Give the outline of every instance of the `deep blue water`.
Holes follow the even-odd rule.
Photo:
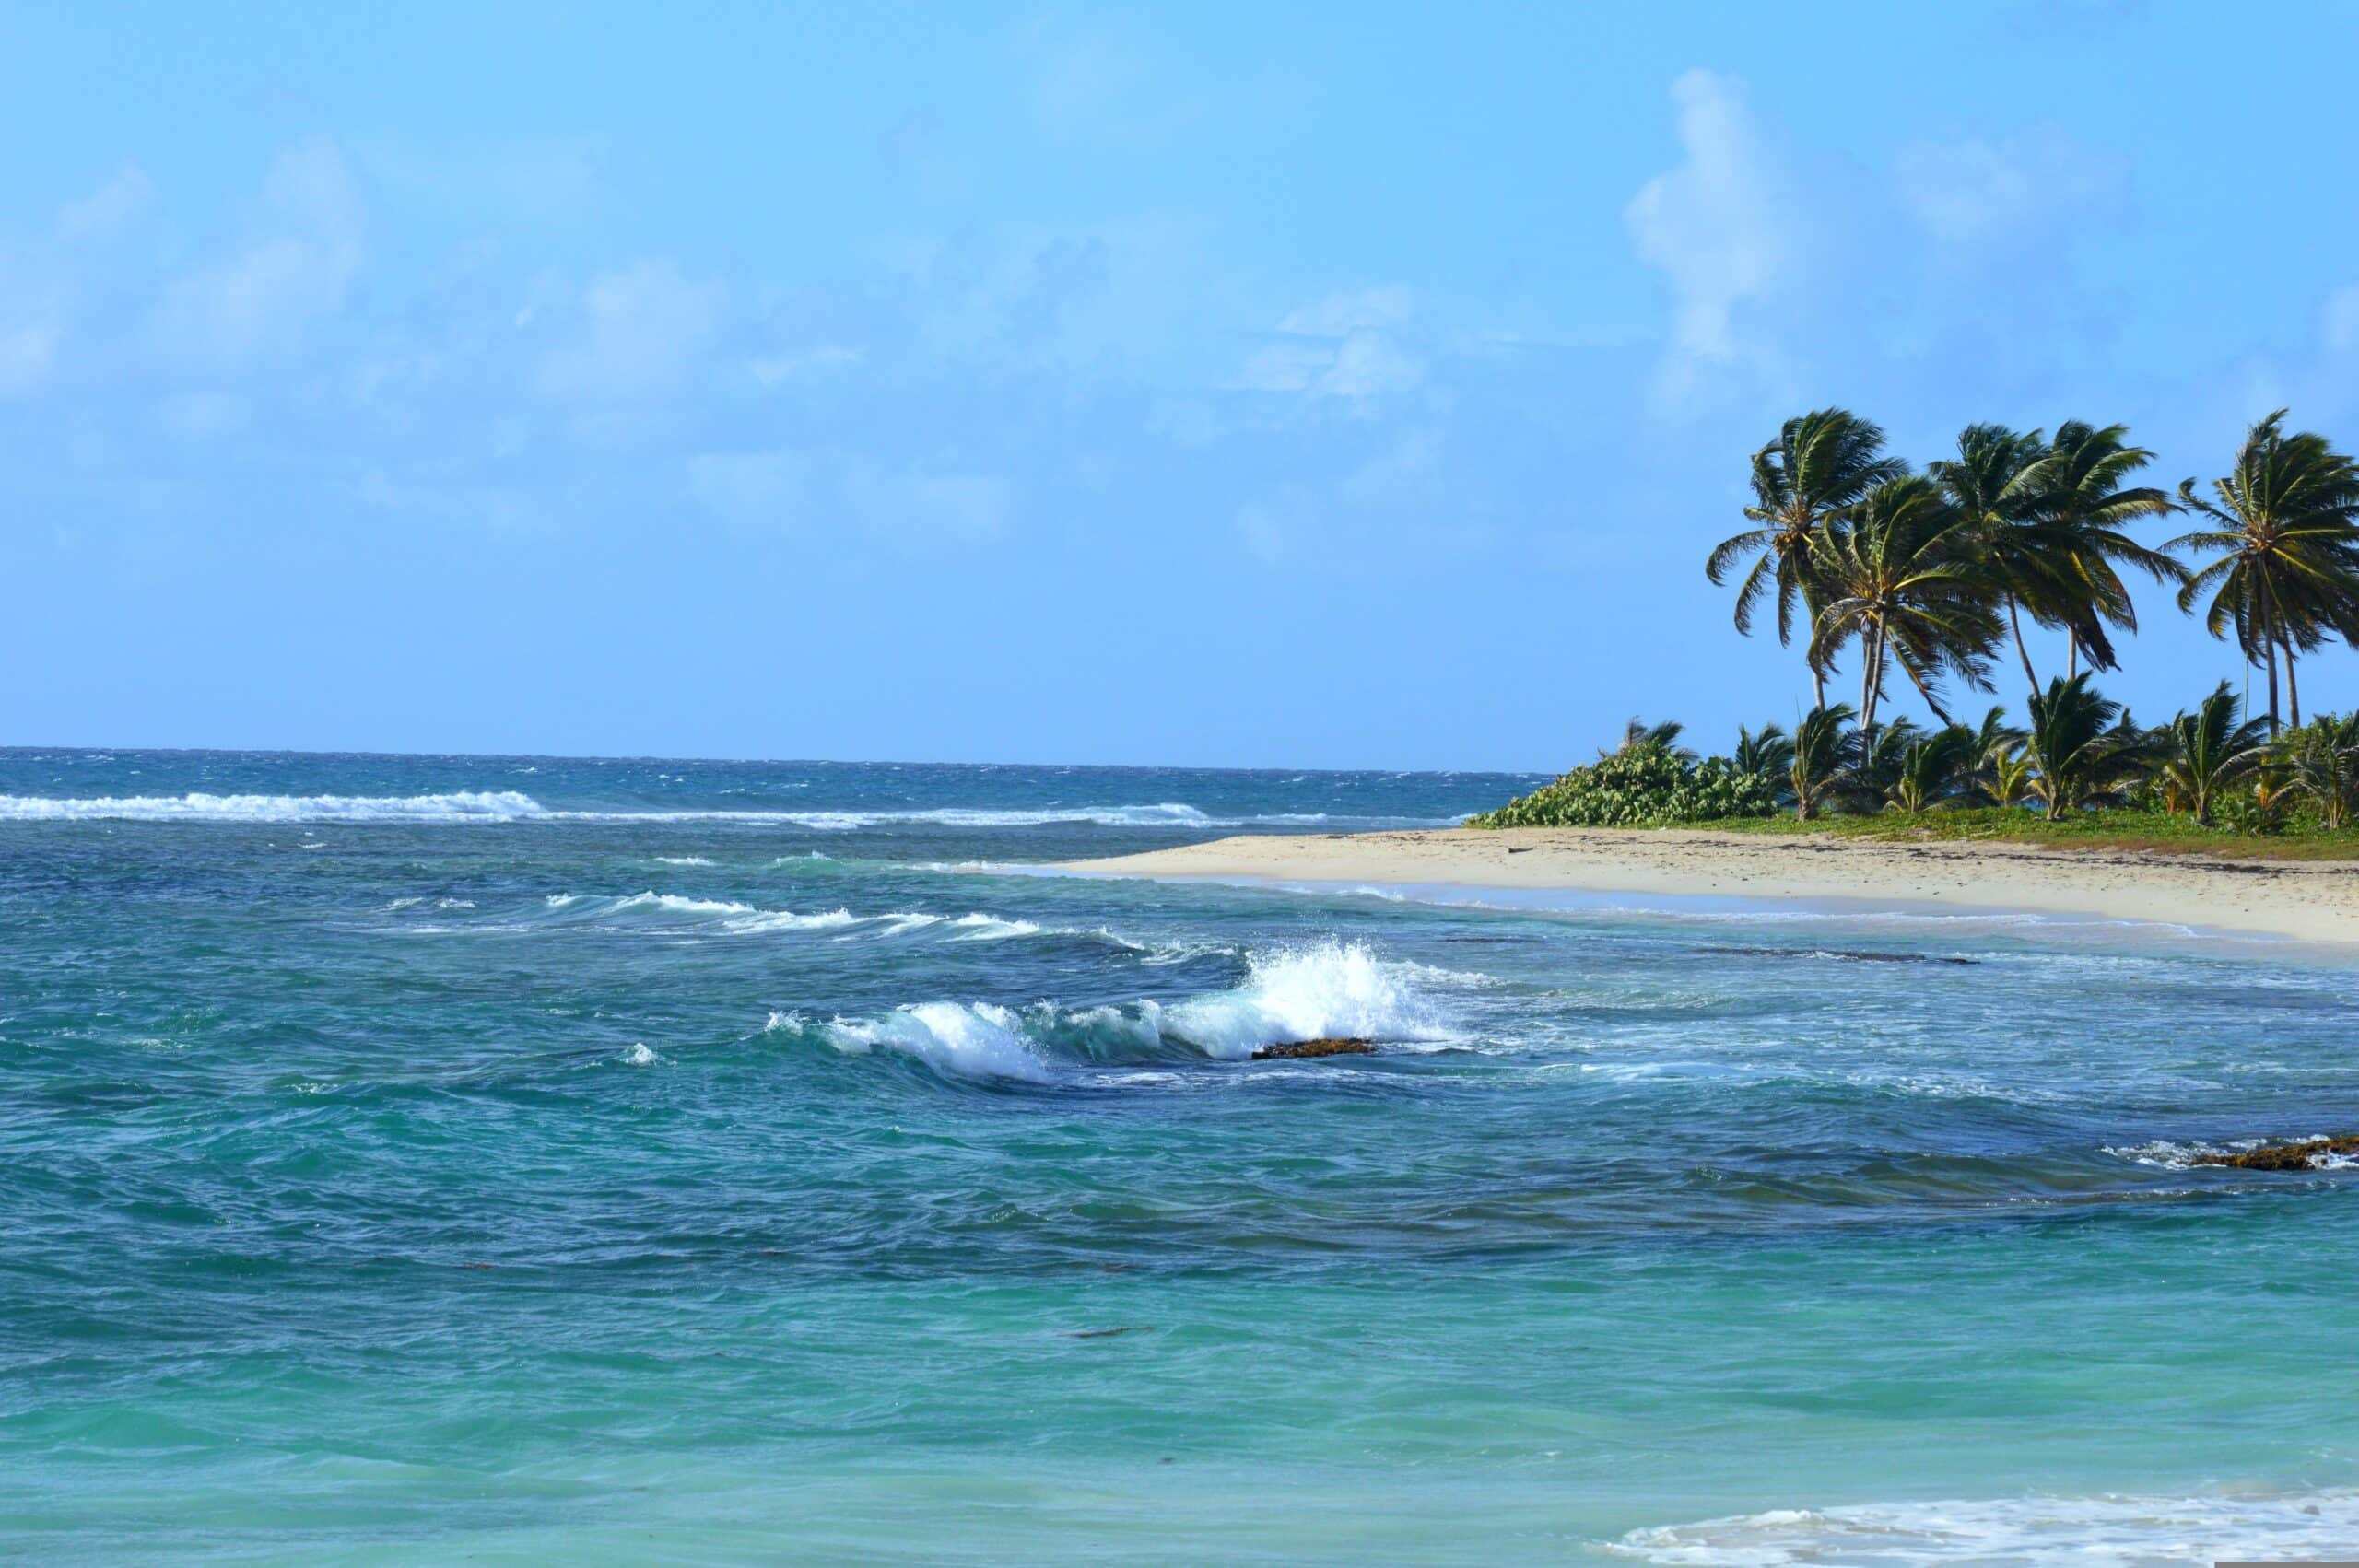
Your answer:
[[[0,1555],[106,1561],[2172,1561],[2359,1554],[2352,1173],[2273,1176],[2188,1166],[2199,1146],[2359,1128],[2359,1007],[2347,958],[2298,946],[2103,923],[1582,898],[1517,909],[1480,894],[1185,885],[1037,874],[1027,868],[1243,831],[1327,831],[1455,820],[1532,782],[1473,776],[194,754],[0,752]],[[1326,1033],[1376,1036],[1372,1058],[1251,1062],[1254,1046]]]

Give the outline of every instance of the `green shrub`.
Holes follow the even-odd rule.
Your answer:
[[[1727,758],[1716,756],[1693,764],[1659,741],[1642,738],[1589,766],[1575,768],[1550,784],[1494,811],[1469,819],[1468,826],[1489,828],[1529,826],[1648,826],[1774,814],[1778,807],[1776,783],[1761,773],[1741,771]]]

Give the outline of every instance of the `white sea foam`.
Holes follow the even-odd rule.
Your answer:
[[[101,820],[276,823],[736,822],[785,825],[828,833],[907,824],[968,828],[1022,827],[1060,825],[1184,828],[1318,825],[1332,821],[1363,825],[1448,825],[1455,820],[1328,816],[1324,813],[1281,813],[1217,817],[1184,802],[1079,804],[1023,808],[855,809],[801,811],[713,808],[616,810],[548,807],[522,791],[460,791],[408,796],[217,794],[198,791],[180,796],[54,797],[0,794],[0,822]],[[687,856],[668,863],[708,863]]]
[[[666,1059],[642,1042],[635,1044],[618,1059],[622,1064],[641,1067],[660,1064]]]
[[[0,795],[0,822],[98,820],[249,822],[252,823],[377,822],[509,822],[549,815],[538,802],[519,791],[460,791],[398,797],[314,795],[311,796],[191,793],[185,795],[70,798]]]
[[[880,1047],[894,1049],[962,1076],[1043,1082],[1050,1076],[1046,1063],[1022,1032],[1015,1013],[996,1005],[928,1002],[900,1008],[880,1019],[869,1021],[836,1020],[824,1026],[823,1033],[839,1050],[860,1054]]]
[[[758,913],[752,906],[735,902],[700,899],[649,891],[619,899],[612,907],[613,912],[654,909],[675,914],[750,916]]]
[[[773,1012],[764,1028],[771,1034],[808,1034],[849,1053],[889,1048],[920,1058],[945,1071],[968,1076],[1092,1083],[1116,1081],[1094,1074],[1106,1063],[1247,1058],[1260,1046],[1336,1035],[1366,1037],[1415,1050],[1445,1047],[1462,1039],[1432,993],[1487,978],[1379,958],[1363,944],[1331,941],[1253,953],[1245,979],[1232,989],[1167,1004],[1149,998],[1126,1005],[1065,1010],[1043,1001],[1018,1011],[998,1005],[942,1000],[907,1005],[878,1018],[838,1018],[814,1028],[797,1014]],[[936,917],[898,917],[966,931],[954,942],[1036,934],[1026,922],[972,914],[954,921]],[[1348,1077],[1353,1069],[1322,1069],[1327,1076]]]
[[[1383,962],[1365,943],[1331,941],[1250,954],[1248,976],[1238,989],[1189,1000],[1167,1010],[1168,1028],[1214,1056],[1238,1058],[1270,1044],[1329,1036],[1364,1037],[1376,1040],[1436,1039],[1451,1033],[1438,1011],[1422,992],[1412,966]]]
[[[688,867],[710,867],[716,862],[706,857],[690,855],[692,856],[660,856],[655,858],[659,863],[675,866]]]
[[[723,923],[723,929],[735,934],[753,934],[786,930],[831,930],[858,924],[870,918],[857,916],[841,907],[834,910],[810,914],[799,914],[783,910],[754,913],[732,919]]]
[[[1043,929],[1035,922],[1022,919],[1008,919],[976,911],[946,922],[951,926],[961,929],[964,934],[952,939],[962,942],[993,941],[1039,934]]]
[[[1708,1568],[1766,1568],[1832,1562],[1877,1564],[1969,1562],[2048,1564],[2210,1562],[2224,1559],[2312,1559],[2359,1554],[2359,1491],[2338,1490],[2303,1493],[2230,1493],[2181,1497],[2118,1495],[1874,1504],[1813,1510],[1786,1509],[1630,1532],[1604,1550],[1648,1562]]]
[[[2171,1169],[2194,1168],[2200,1157],[2249,1152],[2273,1142],[2294,1144],[2324,1141],[2331,1135],[2320,1132],[2278,1139],[2242,1139],[2221,1144],[2177,1142],[2159,1140],[2138,1145],[2103,1146],[2102,1153],[2139,1164]],[[2322,1152],[2310,1155],[2306,1164],[2311,1170],[2336,1170],[2359,1168],[2359,1160],[2349,1155]]]

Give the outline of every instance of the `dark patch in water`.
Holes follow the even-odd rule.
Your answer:
[[[1982,963],[1979,959],[1949,955],[1883,953],[1859,950],[1800,949],[1756,946],[1722,946],[1695,949],[1700,954],[1754,956],[1812,958],[1843,962],[1904,964],[1916,963],[1952,965],[1975,965]]]
[[[1133,1333],[1154,1331],[1154,1325],[1134,1325],[1096,1329],[1068,1331],[1063,1337],[1086,1340],[1108,1338]]]

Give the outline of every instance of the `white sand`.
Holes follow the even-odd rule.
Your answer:
[[[1822,836],[1772,836],[1690,830],[1439,829],[1346,835],[1241,837],[1130,857],[1073,863],[1066,870],[1126,875],[1481,887],[1844,901],[1861,910],[1948,907],[1962,909],[2071,914],[2277,935],[2324,942],[2359,943],[2359,864],[2248,860],[2140,851],[2059,850],[1989,843],[1866,841]]]

